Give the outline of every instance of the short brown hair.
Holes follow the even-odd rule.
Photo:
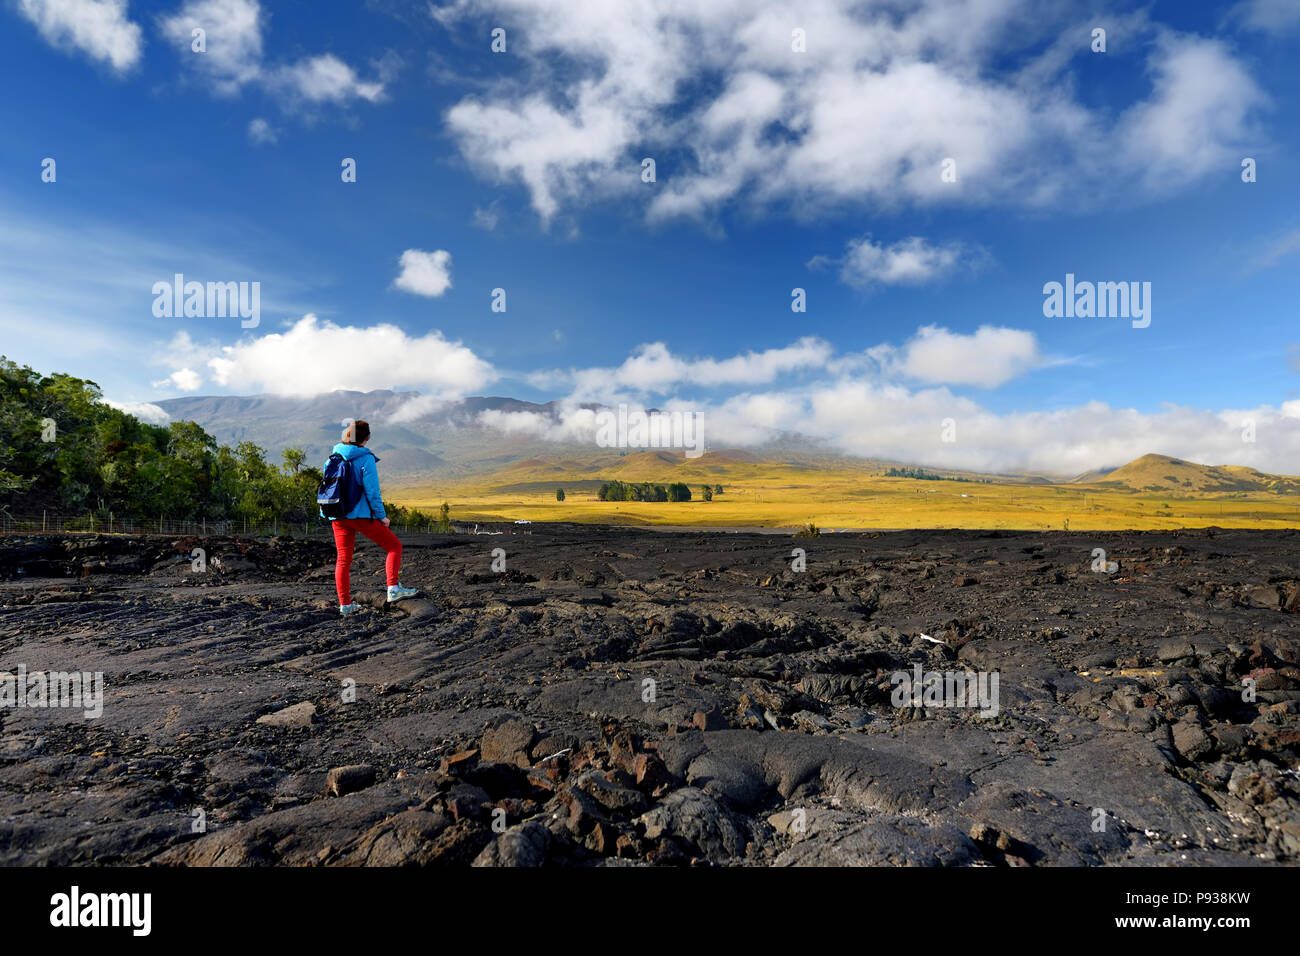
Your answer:
[[[353,420],[344,430],[342,436],[342,442],[346,444],[360,445],[367,441],[370,436],[370,427],[367,421],[363,420]]]

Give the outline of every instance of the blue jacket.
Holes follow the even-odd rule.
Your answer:
[[[364,488],[364,496],[343,518],[368,518],[383,519],[386,515],[381,495],[377,469],[378,458],[369,449],[354,445],[339,443],[334,446],[332,453],[341,455],[351,462]]]

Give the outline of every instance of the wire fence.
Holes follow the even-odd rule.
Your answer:
[[[180,520],[163,517],[142,519],[120,518],[93,514],[65,515],[46,512],[36,515],[12,515],[0,511],[0,534],[43,533],[152,534],[172,536],[225,536],[258,537],[291,536],[333,540],[331,527],[326,519],[318,519],[306,522],[289,522],[274,520],[270,523],[257,524],[244,520]],[[395,532],[435,533],[439,530],[429,524],[394,524],[390,525]]]

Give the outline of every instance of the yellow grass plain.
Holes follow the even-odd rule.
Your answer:
[[[811,522],[824,531],[863,529],[912,529],[1145,530],[1217,527],[1269,529],[1300,528],[1300,496],[1275,490],[1246,492],[1146,491],[1096,484],[1046,484],[994,479],[991,483],[882,477],[862,469],[816,469],[730,462],[709,484],[722,484],[724,493],[707,502],[699,499],[708,467],[700,464],[644,469],[658,474],[610,475],[624,480],[687,481],[694,500],[680,503],[599,502],[589,468],[575,469],[567,476],[553,465],[457,484],[407,484],[387,492],[396,503],[433,511],[445,500],[457,522],[550,521],[645,526],[798,529]],[[555,488],[566,488],[566,501],[556,501]]]

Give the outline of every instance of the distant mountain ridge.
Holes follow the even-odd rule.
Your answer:
[[[251,441],[265,448],[274,458],[285,448],[296,447],[306,449],[309,460],[324,459],[341,434],[343,419],[358,418],[371,421],[375,437],[370,447],[383,459],[386,476],[417,475],[450,478],[491,470],[527,454],[539,454],[556,450],[555,443],[504,434],[478,425],[478,417],[483,411],[530,412],[555,419],[555,403],[538,404],[506,397],[475,397],[452,402],[437,402],[416,393],[379,390],[366,392],[338,390],[306,399],[273,395],[184,397],[156,402],[171,418],[194,420],[223,444]]]
[[[224,445],[252,440],[276,459],[284,448],[304,448],[310,460],[323,459],[338,440],[344,418],[369,419],[375,436],[371,446],[383,461],[384,476],[403,481],[417,479],[452,481],[481,478],[500,488],[525,488],[561,478],[569,482],[690,480],[724,480],[733,468],[750,475],[768,468],[805,471],[811,476],[824,469],[877,472],[892,466],[912,466],[920,463],[850,457],[817,440],[789,434],[756,450],[712,447],[704,457],[692,461],[670,451],[600,448],[589,443],[558,441],[484,426],[479,419],[484,412],[526,412],[559,423],[558,402],[536,403],[504,396],[481,396],[441,402],[415,392],[338,390],[306,399],[272,395],[183,397],[155,402],[172,418],[194,420]],[[1266,492],[1299,493],[1300,478],[1267,474],[1245,466],[1209,466],[1158,454],[1147,454],[1117,468],[1096,470],[1070,479],[1051,479],[1032,474],[983,475],[962,470],[927,466],[927,470],[949,477],[984,477],[1003,482],[1036,484],[1065,483],[1137,491],[1194,494]]]
[[[528,412],[554,423],[560,422],[558,402],[537,403],[501,396],[487,396],[440,402],[415,392],[338,390],[318,396],[301,398],[271,395],[182,397],[154,402],[173,419],[192,419],[223,444],[254,441],[276,459],[285,447],[306,449],[309,460],[323,459],[338,440],[344,418],[361,418],[370,421],[375,436],[370,446],[383,461],[383,472],[388,477],[457,480],[490,473],[532,459],[617,463],[621,457],[639,455],[642,451],[599,448],[590,443],[554,440],[518,431],[513,432],[484,426],[479,419],[484,412]],[[755,459],[776,457],[806,459],[811,467],[833,461],[855,461],[831,452],[819,441],[791,436],[769,444]],[[729,455],[746,456],[750,452],[728,451]]]

